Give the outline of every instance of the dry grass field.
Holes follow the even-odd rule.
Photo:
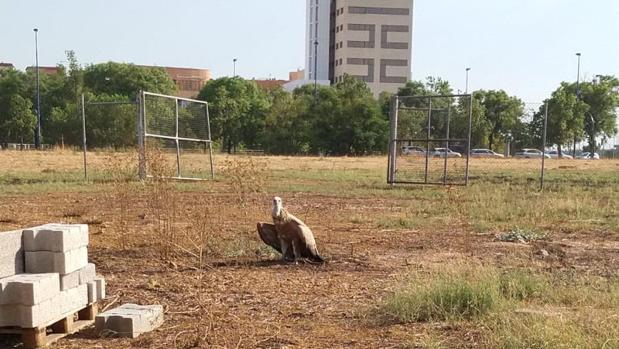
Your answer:
[[[547,189],[540,193],[536,160],[472,160],[470,187],[394,187],[386,185],[386,158],[251,157],[216,155],[217,180],[185,184],[156,179],[143,183],[131,179],[135,169],[134,153],[89,153],[90,181],[82,181],[82,154],[74,152],[2,152],[0,159],[0,231],[50,222],[89,223],[91,236],[90,256],[109,283],[106,308],[129,302],[164,305],[166,322],[159,330],[134,339],[99,338],[90,329],[56,343],[57,348],[524,348],[619,348],[619,161],[588,161],[548,160]],[[269,207],[273,195],[283,196],[285,206],[313,228],[319,248],[328,261],[325,265],[281,264],[277,255],[259,242],[255,222],[270,220]],[[196,173],[207,169],[202,155],[185,154],[186,166]],[[152,171],[168,172],[170,156],[162,155]]]

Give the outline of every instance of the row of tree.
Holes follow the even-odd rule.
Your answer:
[[[40,74],[41,116],[43,143],[57,145],[82,145],[81,110],[81,96],[83,92],[88,102],[124,101],[135,101],[137,91],[144,90],[162,93],[175,93],[176,87],[163,68],[149,68],[111,62],[81,67],[72,51],[67,51],[68,66],[59,65],[57,74]],[[0,145],[8,143],[33,143],[36,123],[36,81],[34,69],[24,72],[14,69],[2,69],[0,73]],[[87,134],[90,145],[94,147],[121,147],[135,145],[135,129],[136,111],[135,106],[119,106],[107,108],[89,108]]]
[[[364,82],[348,77],[333,86],[304,86],[291,93],[279,89],[263,90],[252,81],[237,77],[212,80],[201,91],[198,98],[209,102],[213,136],[224,151],[231,152],[244,148],[261,149],[273,154],[312,154],[357,155],[386,151],[389,131],[389,114],[392,96],[384,92],[377,100]],[[134,101],[139,90],[168,94],[176,93],[176,86],[163,69],[141,67],[129,64],[106,63],[80,67],[73,52],[68,51],[68,66],[59,66],[58,74],[41,74],[41,106],[43,137],[45,144],[81,145],[80,99],[83,92],[89,102]],[[619,80],[611,76],[603,76],[595,81],[561,84],[546,101],[549,112],[547,135],[548,143],[561,149],[587,140],[590,149],[596,149],[598,140],[611,137],[617,133],[616,119],[619,106]],[[508,141],[516,148],[541,146],[545,105],[531,113],[520,99],[501,90],[480,90],[473,93],[472,116],[472,144],[476,147],[487,147],[500,152]],[[36,121],[34,71],[0,70],[0,143],[32,143]],[[90,147],[129,147],[135,145],[136,107],[130,104],[97,106],[90,104],[87,111],[87,136]],[[431,77],[423,81],[411,81],[398,91],[405,107],[400,115],[401,123],[400,131],[410,137],[427,132],[426,115],[413,110],[427,108],[419,99],[406,99],[405,96],[448,95],[454,93],[446,80]],[[440,136],[449,128],[451,137],[466,138],[468,127],[468,103],[463,99],[436,99],[432,108],[438,112],[446,110],[455,115],[448,126],[444,118],[431,118],[431,131]],[[193,115],[187,114],[182,121],[191,125]]]

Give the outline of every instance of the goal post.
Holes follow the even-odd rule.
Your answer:
[[[153,146],[158,148],[162,151],[165,158],[173,164],[175,174],[168,176],[173,179],[184,180],[204,180],[207,176],[214,180],[215,174],[213,156],[213,149],[208,102],[192,99],[142,91],[139,93],[138,126],[139,170],[140,178],[144,179],[153,176],[150,170],[154,164],[149,164],[148,152]]]
[[[472,120],[472,94],[467,94],[447,95],[395,96],[391,99],[390,113],[390,125],[387,170],[387,182],[392,185],[400,184],[443,185],[468,185],[469,173]]]

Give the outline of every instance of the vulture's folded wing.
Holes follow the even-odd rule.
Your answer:
[[[281,247],[280,242],[277,236],[275,225],[266,223],[258,223],[257,228],[259,235],[263,242],[273,248],[281,254]]]

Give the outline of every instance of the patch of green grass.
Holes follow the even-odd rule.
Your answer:
[[[485,348],[619,348],[619,311],[619,283],[617,279],[591,276],[578,276],[571,273],[558,273],[552,274],[522,269],[507,270],[503,271],[490,267],[458,265],[444,265],[439,269],[434,269],[427,273],[416,273],[380,305],[380,318],[385,316],[400,323],[448,321],[461,326],[474,328],[480,337],[478,344]],[[455,346],[459,346],[456,338],[447,338],[451,347],[451,341],[456,340]],[[440,336],[439,329],[434,334],[431,338]]]
[[[436,272],[431,278],[418,274],[413,276],[411,280],[389,297],[382,307],[382,313],[402,323],[410,322],[455,321],[475,318],[488,313],[500,305],[503,300],[497,284],[497,275],[493,273],[476,273],[475,270],[460,267],[453,270]]]
[[[544,293],[548,291],[549,285],[547,278],[524,270],[511,270],[501,274],[498,281],[501,294],[507,299],[518,300],[522,301],[533,298],[539,298]]]
[[[556,313],[550,311],[537,313],[501,313],[487,318],[483,323],[484,329],[482,347],[511,349],[522,348],[619,348],[619,324],[614,313],[594,311],[588,313],[572,314],[568,312]]]

